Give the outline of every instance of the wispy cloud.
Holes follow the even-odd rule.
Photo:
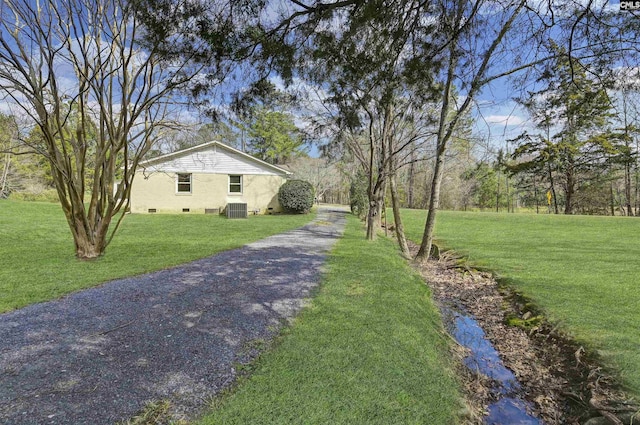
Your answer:
[[[490,115],[485,117],[485,121],[489,124],[497,124],[507,126],[517,126],[522,125],[525,121],[523,118],[515,115]]]

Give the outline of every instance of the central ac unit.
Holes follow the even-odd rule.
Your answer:
[[[247,203],[228,203],[226,209],[226,214],[227,218],[247,218]]]

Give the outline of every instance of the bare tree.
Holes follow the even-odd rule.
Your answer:
[[[155,1],[154,6],[163,6],[161,13],[145,1],[109,0],[1,0],[0,8],[0,90],[15,108],[21,108],[30,118],[42,137],[28,143],[30,150],[47,157],[59,199],[73,237],[77,258],[92,259],[101,255],[112,238],[128,207],[132,182],[138,163],[169,123],[176,100],[172,95],[197,80],[206,66],[200,65],[213,48],[193,42],[203,26],[199,19],[176,19],[188,13],[197,16],[194,8],[186,8],[187,2]],[[229,26],[224,17],[231,14],[226,5],[205,5],[201,2],[208,19]],[[117,226],[110,232],[109,228],[115,217]]]
[[[406,237],[404,231],[404,227],[400,212],[400,203],[397,185],[397,178],[396,173],[398,169],[397,162],[396,141],[392,131],[391,131],[385,136],[387,137],[388,161],[387,165],[389,178],[389,182],[395,226],[396,226],[395,233],[400,249],[401,255],[408,259],[410,258],[410,253]]]
[[[9,179],[11,173],[13,156],[12,151],[18,139],[18,126],[15,117],[0,113],[0,199],[8,197],[11,190]]]
[[[637,80],[637,70],[624,69],[619,72],[618,81],[614,88],[614,106],[617,112],[618,128],[616,136],[619,153],[617,160],[623,168],[624,192],[624,214],[631,216],[637,215],[639,211],[635,211],[634,199],[637,195],[637,178],[638,156],[637,141],[640,131],[635,123],[638,121],[640,103],[638,98],[639,86]],[[636,178],[634,183],[634,174]],[[636,185],[635,191],[633,185]]]
[[[2,160],[2,166],[0,174],[0,199],[8,197],[8,177],[12,158],[11,153],[7,151],[4,153],[4,157]]]
[[[315,158],[299,156],[287,163],[293,172],[296,179],[304,180],[312,184],[318,202],[324,200],[326,193],[335,193],[341,190],[346,185],[345,180],[346,178],[335,164],[331,162],[328,158]]]

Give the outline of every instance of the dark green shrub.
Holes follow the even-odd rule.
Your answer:
[[[312,185],[308,182],[300,180],[289,180],[280,187],[278,195],[278,200],[285,211],[296,213],[308,213],[313,205],[314,199],[314,190]]]

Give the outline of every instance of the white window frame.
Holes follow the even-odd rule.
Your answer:
[[[193,174],[191,173],[176,173],[176,194],[181,195],[188,195],[192,194],[193,186]],[[189,186],[189,190],[187,191],[181,191],[180,189],[180,185],[185,185],[188,184]],[[189,180],[188,182],[180,181],[180,176],[186,176],[184,175],[189,176]]]
[[[231,174],[228,177],[228,194],[231,195],[242,195],[243,193],[243,175]],[[239,177],[241,182],[237,183],[232,183],[231,181],[232,177]],[[241,190],[237,192],[235,191],[231,191],[232,184],[235,186],[239,185],[240,189]]]

